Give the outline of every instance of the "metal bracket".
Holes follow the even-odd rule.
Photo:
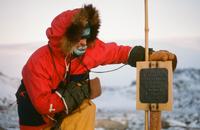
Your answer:
[[[158,103],[151,103],[153,104],[149,104],[149,107],[150,111],[159,111],[159,107]]]

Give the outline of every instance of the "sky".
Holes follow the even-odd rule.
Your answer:
[[[47,41],[45,33],[46,29],[50,26],[51,22],[55,16],[64,11],[69,9],[78,8],[86,4],[93,4],[99,10],[102,24],[100,29],[99,38],[106,41],[123,40],[129,40],[144,39],[144,0],[0,0],[0,36],[0,44],[5,44],[39,42]],[[161,39],[184,38],[196,38],[200,37],[200,14],[199,16],[200,8],[200,0],[149,0],[149,30],[150,28],[149,36],[150,40]]]
[[[99,33],[98,37],[105,42],[109,41],[117,41],[118,44],[131,45],[129,46],[140,45],[144,45],[144,0],[0,0],[0,57],[0,61],[4,61],[0,65],[0,71],[12,77],[20,77],[22,68],[28,58],[36,48],[48,42],[45,34],[46,30],[50,25],[53,18],[62,12],[69,9],[79,8],[85,4],[93,4],[99,10],[101,21],[100,33]],[[151,47],[155,50],[168,50],[176,54],[178,58],[178,68],[191,68],[189,67],[199,68],[200,60],[199,61],[200,51],[200,4],[200,0],[149,0],[149,47]],[[101,74],[92,74],[92,78],[98,76],[102,79],[102,84],[107,85],[114,84],[129,85],[135,78],[136,69],[126,66],[119,70],[111,73]],[[99,67],[93,70],[108,70],[119,67],[120,65],[114,66]],[[124,78],[125,76],[126,80],[119,80]],[[6,47],[3,45],[9,45]]]

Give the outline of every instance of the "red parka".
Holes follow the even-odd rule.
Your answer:
[[[56,88],[61,80],[56,73],[53,63],[50,51],[48,45],[44,45],[33,53],[23,68],[22,75],[24,84],[26,88],[28,94],[33,105],[36,109],[41,115],[51,115],[51,114],[63,111],[65,108],[63,103],[60,97],[56,94],[51,91]],[[105,43],[97,38],[95,41],[94,46],[89,47],[86,52],[82,57],[81,55],[82,62],[86,65],[88,69],[94,68],[100,65],[115,64],[122,63],[126,64],[128,59],[129,52],[132,47],[126,46],[119,46],[115,43]],[[60,50],[60,41],[71,22],[73,15],[77,13],[78,9],[66,11],[57,16],[52,22],[50,27],[47,29],[46,34],[49,40],[48,43],[52,49],[57,71],[60,77],[63,78],[66,70],[65,57],[64,53]],[[78,58],[74,58],[71,62],[71,74],[81,74],[87,71],[86,67],[85,67],[79,62]],[[32,130],[37,130],[47,125],[43,125],[39,127],[21,126],[21,129]],[[50,111],[50,107],[54,109],[56,111]]]

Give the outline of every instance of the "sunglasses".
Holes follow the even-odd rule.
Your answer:
[[[91,34],[91,29],[88,25],[83,31],[82,35],[81,36],[82,39],[89,39]]]

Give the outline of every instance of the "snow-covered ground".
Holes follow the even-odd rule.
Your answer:
[[[174,74],[174,103],[172,112],[162,112],[162,119],[163,127],[168,130],[196,130],[200,129],[200,76],[200,69],[178,69]],[[136,111],[135,106],[135,81],[134,81],[127,86],[103,86],[103,91],[102,95],[98,98],[94,100],[97,106],[97,126],[99,127],[103,126],[107,128],[111,127],[116,125],[118,129],[121,127],[125,128],[128,130],[139,130],[143,129],[144,125],[144,111]],[[18,86],[20,82],[20,79],[11,78],[0,72],[0,124],[0,129],[13,130],[18,130],[18,118],[17,116],[15,99],[14,95]],[[102,130],[102,128],[97,128],[97,130]],[[104,125],[106,121],[107,125]]]
[[[174,74],[174,81],[173,86],[174,90],[173,95],[174,93],[174,97],[173,112],[162,112],[162,117],[163,129],[165,128],[169,130],[200,130],[200,94],[199,96],[200,90],[200,69],[178,69]],[[106,87],[101,97],[96,101],[98,107],[99,107],[97,115],[98,118],[104,118],[116,120],[116,119],[127,120],[129,129],[140,130],[144,127],[144,111],[135,111],[135,84],[134,80],[131,86],[123,87],[118,87],[114,86],[108,89]]]

